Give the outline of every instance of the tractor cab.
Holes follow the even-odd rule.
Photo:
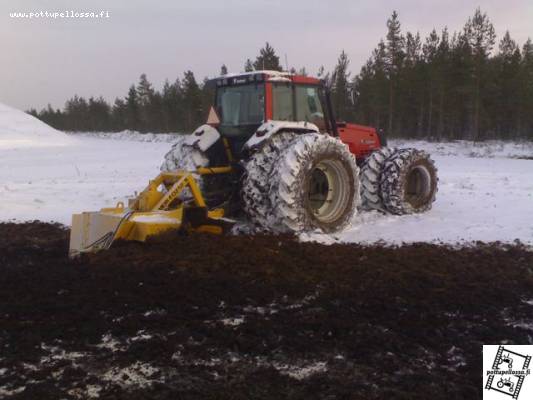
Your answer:
[[[349,123],[336,121],[333,113],[329,90],[321,79],[276,71],[255,71],[248,73],[221,76],[208,82],[210,86],[215,87],[215,100],[210,115],[214,114],[214,118],[207,122],[214,125],[227,142],[236,158],[242,158],[242,150],[244,145],[263,123],[267,121],[306,122],[314,124],[321,131],[340,138],[349,147],[351,152],[356,155],[358,162],[364,159],[367,155],[385,145],[385,140],[375,128]]]
[[[217,114],[213,124],[223,137],[227,139],[235,155],[239,155],[244,144],[264,122],[271,120],[279,121],[308,122],[315,124],[320,130],[335,135],[335,125],[325,88],[321,80],[313,78],[275,71],[257,71],[249,73],[221,76],[208,83],[216,87],[214,109]]]

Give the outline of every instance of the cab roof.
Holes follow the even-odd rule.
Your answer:
[[[260,71],[255,71],[240,73],[235,73],[223,75],[210,80],[206,83],[209,85],[218,86],[230,86],[254,82],[288,82],[314,84],[318,85],[323,82],[319,79],[301,75],[293,74],[289,72],[269,70],[258,70]]]

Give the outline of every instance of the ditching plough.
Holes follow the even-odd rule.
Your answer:
[[[95,212],[84,212],[73,215],[70,239],[69,256],[73,257],[85,252],[92,252],[109,248],[113,242],[119,239],[139,241],[145,241],[147,237],[161,233],[171,229],[182,229],[221,234],[231,225],[231,221],[224,219],[224,208],[208,209],[195,175],[204,175],[230,173],[233,169],[229,167],[200,168],[193,173],[185,171],[165,172],[160,173],[155,179],[151,180],[146,188],[134,198],[130,199],[126,208],[123,202],[118,202],[115,207],[105,208]]]

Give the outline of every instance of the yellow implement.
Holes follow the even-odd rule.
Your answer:
[[[121,201],[114,208],[104,208],[96,212],[85,212],[73,215],[70,241],[69,256],[73,257],[85,252],[92,252],[109,248],[116,239],[143,241],[149,236],[173,229],[184,229],[221,234],[229,223],[223,220],[224,210],[220,208],[208,210],[200,189],[192,173],[184,171],[160,173],[135,199],[130,199],[127,208]],[[217,167],[215,168],[199,168],[195,173],[201,175],[227,173],[232,171],[231,167]],[[182,199],[181,194],[188,188],[193,198]]]

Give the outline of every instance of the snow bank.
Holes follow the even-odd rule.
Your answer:
[[[473,158],[503,158],[526,159],[533,159],[533,142],[515,142],[494,140],[482,142],[477,142],[462,140],[438,143],[416,140],[402,140],[392,139],[388,142],[390,147],[413,147],[428,151],[434,155],[443,156],[459,156]]]
[[[19,110],[0,103],[0,149],[13,149],[27,147],[66,146],[74,144],[77,140],[51,127],[34,117]]]
[[[16,220],[21,221],[37,219],[71,224],[71,214],[83,211],[98,210],[105,206],[113,206],[119,201],[124,201],[136,191],[142,190],[159,172],[159,168],[166,152],[170,149],[171,143],[148,143],[132,141],[112,140],[89,137],[78,137],[73,139],[76,143],[70,146],[50,147],[33,146],[13,149],[0,147],[0,221]]]
[[[94,138],[128,141],[143,142],[166,143],[174,143],[185,134],[175,133],[160,134],[150,133],[142,133],[135,131],[125,130],[118,132],[69,132],[70,135],[74,136]]]

